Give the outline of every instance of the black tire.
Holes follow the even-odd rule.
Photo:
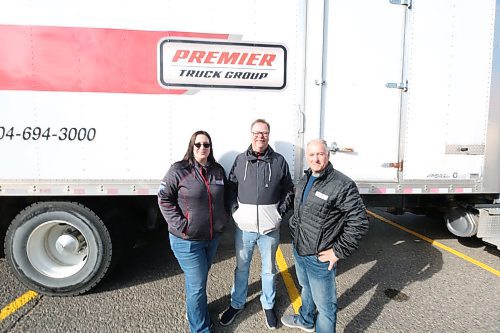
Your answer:
[[[42,294],[54,296],[73,296],[87,292],[99,283],[107,273],[112,259],[112,243],[110,235],[105,225],[97,215],[85,206],[74,202],[39,202],[29,206],[19,213],[11,223],[7,231],[5,241],[5,254],[10,267],[19,280],[29,288]]]

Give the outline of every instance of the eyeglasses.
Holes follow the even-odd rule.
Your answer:
[[[198,148],[201,148],[203,146],[205,148],[210,148],[211,146],[211,144],[209,143],[194,143],[194,146]]]
[[[261,136],[266,137],[270,136],[269,135],[269,132],[252,132],[253,136],[256,137],[263,135]]]

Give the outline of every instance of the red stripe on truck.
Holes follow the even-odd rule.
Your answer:
[[[34,26],[0,25],[0,90],[21,90],[122,93],[157,94],[183,94],[186,89],[165,89],[160,87],[157,80],[157,47],[160,40],[166,37],[187,37],[221,39],[228,39],[228,34],[214,34],[165,31],[147,31],[116,29]]]

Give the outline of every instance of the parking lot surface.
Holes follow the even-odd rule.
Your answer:
[[[443,222],[436,219],[410,214],[394,216],[375,208],[370,210],[370,229],[356,252],[338,265],[337,290],[339,310],[337,328],[338,332],[500,332],[500,275],[500,250],[482,243],[478,238],[458,239],[448,232]],[[8,268],[5,258],[0,258],[0,332],[188,332],[188,327],[185,318],[184,277],[169,247],[165,231],[161,231],[144,238],[105,280],[89,293],[81,296],[65,298],[44,296],[31,292],[17,281]],[[257,250],[252,265],[246,309],[227,327],[220,326],[217,319],[229,304],[235,262],[232,234],[232,227],[225,233],[210,273],[208,290],[209,306],[216,332],[267,332],[260,303],[260,260]],[[275,308],[278,316],[295,311],[292,304],[300,303],[281,274],[277,279],[277,302]],[[294,285],[298,288],[287,224],[283,224],[280,249],[286,266],[283,274],[290,277]],[[295,330],[280,326],[278,330],[289,333]]]

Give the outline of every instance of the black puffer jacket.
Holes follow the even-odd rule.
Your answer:
[[[311,170],[308,170],[298,183],[296,189],[294,213],[289,222],[292,241],[299,255],[314,255],[324,250],[332,248],[338,258],[346,258],[358,247],[361,237],[368,231],[368,222],[364,205],[354,182],[342,173],[334,169],[329,162],[327,168],[316,180],[310,190],[307,200],[300,204],[304,189],[311,174]]]
[[[213,238],[217,233],[221,233],[228,222],[229,214],[228,198],[225,192],[225,185],[227,181],[223,167],[217,163],[208,164],[204,171],[202,166],[197,163],[193,165],[187,161],[179,161],[172,165],[161,183],[158,195],[158,202],[162,213],[168,224],[168,231],[179,238],[198,240],[208,240]],[[201,172],[205,173],[204,177]]]

